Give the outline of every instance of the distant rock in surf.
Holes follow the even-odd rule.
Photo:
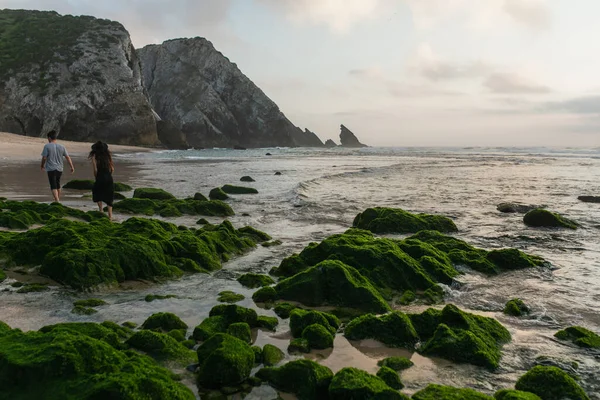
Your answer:
[[[519,213],[523,214],[535,209],[540,208],[542,206],[531,205],[527,205],[515,203],[501,203],[497,205],[497,210],[504,213]]]
[[[341,146],[344,147],[358,148],[369,147],[366,145],[361,143],[352,131],[351,131],[343,125],[341,125],[341,131],[340,136]]]
[[[325,142],[325,147],[331,148],[335,147],[339,147],[338,146],[333,140],[329,139]]]
[[[600,196],[579,196],[578,199],[583,202],[592,203],[600,203]]]

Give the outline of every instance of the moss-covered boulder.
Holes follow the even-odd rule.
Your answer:
[[[317,311],[311,311],[299,309],[294,309],[290,315],[290,328],[293,336],[297,338],[302,337],[302,334],[307,327],[314,324],[317,324],[322,326],[333,335],[335,334],[341,323],[338,318],[331,314]]]
[[[7,277],[5,273],[1,268],[0,270],[0,283],[6,280]]]
[[[209,317],[205,319],[193,330],[193,339],[200,341],[204,341],[208,339],[212,336],[218,333],[226,333],[229,326],[236,323],[247,323],[251,328],[258,327],[258,315],[254,310],[235,305],[219,305],[210,310]]]
[[[536,366],[530,370],[518,380],[515,386],[517,390],[533,393],[537,395],[543,400],[560,400],[564,399],[579,400],[590,400],[587,395],[574,379],[562,370],[556,367],[548,366]]]
[[[145,352],[154,358],[161,360],[179,361],[183,363],[188,363],[193,361],[194,357],[194,353],[180,343],[174,338],[167,334],[146,330],[141,330],[133,334],[126,342],[131,347]]]
[[[99,299],[95,299],[91,299],[79,300],[74,302],[73,304],[74,306],[89,307],[97,307],[102,306],[108,304],[103,300]]]
[[[291,340],[289,345],[287,349],[289,354],[300,353],[308,353],[311,351],[310,346],[307,340],[302,338],[297,338],[292,340]]]
[[[424,389],[415,393],[412,397],[413,400],[483,400],[493,400],[493,397],[488,396],[474,390],[466,388],[464,389],[456,388],[448,386],[444,386],[435,384],[431,384]]]
[[[248,176],[244,176],[239,180],[242,182],[255,182],[255,181],[252,177]]]
[[[209,199],[201,193],[198,192],[194,194],[193,199],[193,200],[200,201],[208,201]]]
[[[222,189],[222,191],[228,194],[258,194],[258,190],[254,189],[254,188],[238,186],[228,185],[224,185],[221,189]]]
[[[378,317],[372,314],[368,314],[357,318],[353,320],[346,326],[345,335],[349,340],[363,340],[369,338],[375,339],[389,346],[412,348],[419,341],[419,337],[410,319],[406,314],[399,312],[394,312]]]
[[[11,331],[11,327],[7,324],[2,321],[0,321],[0,335],[3,335],[8,333]]]
[[[241,340],[226,334],[216,334],[200,346],[197,351],[199,364],[197,378],[198,387],[213,389],[217,389],[227,386],[235,386],[240,384],[248,378],[254,365],[255,359],[254,351],[248,344]]]
[[[154,330],[159,329],[168,332],[175,329],[187,329],[188,325],[179,318],[179,317],[172,313],[164,313],[156,313],[147,318],[145,322],[142,325],[142,329]]]
[[[144,299],[147,302],[152,302],[158,300],[164,300],[172,298],[177,298],[177,296],[175,295],[154,295],[148,294],[150,295],[146,295]]]
[[[326,367],[309,360],[296,360],[288,363],[278,368],[272,367],[263,368],[257,372],[256,376],[264,381],[268,382],[273,387],[284,392],[295,394],[299,400],[304,400],[323,399],[327,398],[327,391],[333,375],[332,371]]]
[[[277,292],[274,287],[270,286],[266,286],[261,288],[254,293],[252,297],[255,303],[270,303],[276,301],[278,298]]]
[[[116,202],[113,207],[115,211],[122,213],[144,215],[148,216],[159,215],[166,218],[178,217],[184,215],[196,215],[226,217],[234,215],[233,209],[228,205],[220,201],[204,201],[188,199],[154,200],[143,198],[128,198],[123,200]]]
[[[166,334],[173,338],[177,341],[183,343],[186,339],[187,330],[183,329],[177,329],[169,332]]]
[[[100,219],[107,219],[105,216],[94,211],[84,212],[80,210],[66,207],[58,203],[39,203],[32,201],[16,201],[0,200],[0,227],[17,230],[25,230],[34,225],[43,225],[54,221],[58,218],[63,218],[68,217],[77,219],[88,222]]]
[[[395,371],[400,371],[411,367],[415,364],[407,358],[403,357],[388,357],[378,362],[378,366],[385,366]]]
[[[578,346],[586,348],[600,349],[600,336],[597,334],[585,328],[577,326],[573,326],[560,331],[555,334],[558,339],[571,341]]]
[[[15,330],[0,336],[0,385],[2,385],[2,398],[11,399],[69,399],[74,398],[88,400],[114,398],[118,395],[120,400],[155,399],[193,400],[195,397],[191,390],[173,379],[173,373],[158,366],[155,361],[148,357],[131,351],[119,351],[102,341],[74,331],[56,329],[48,332],[31,332],[25,333]]]
[[[354,268],[339,261],[324,261],[294,276],[279,282],[275,287],[279,299],[296,301],[312,307],[328,305],[355,308],[368,312],[381,313],[390,311],[390,307],[371,283]]]
[[[513,299],[506,303],[504,310],[504,314],[519,317],[528,314],[530,310],[528,306],[520,299]]]
[[[35,293],[44,292],[50,290],[50,289],[47,284],[42,284],[32,283],[30,284],[26,284],[22,286],[21,287],[17,292],[22,294],[27,293]]]
[[[89,308],[81,306],[75,306],[71,311],[71,313],[78,315],[92,315],[98,312],[98,311],[92,308]]]
[[[246,273],[238,278],[237,281],[244,286],[251,289],[264,287],[269,286],[275,283],[275,282],[270,276],[253,273]]]
[[[70,180],[67,184],[63,185],[63,189],[81,190],[85,190],[92,191],[94,184],[94,180]],[[116,182],[114,184],[114,191],[119,192],[130,191],[134,189],[130,186],[122,183]]]
[[[396,390],[400,390],[404,387],[397,372],[389,367],[384,366],[379,369],[376,376],[382,379],[387,385]]]
[[[218,294],[218,298],[216,299],[220,302],[229,303],[236,303],[241,301],[245,299],[245,296],[231,291],[223,291]]]
[[[274,309],[273,309],[277,316],[283,319],[285,319],[289,318],[292,311],[298,307],[292,304],[285,302],[281,303],[279,303],[275,305]]]
[[[277,326],[279,322],[277,318],[275,317],[263,316],[259,316],[257,320],[257,326],[262,329],[271,331],[275,331]]]
[[[523,220],[525,224],[531,227],[549,227],[560,228],[577,229],[578,226],[576,222],[563,217],[561,215],[549,211],[544,209],[537,209],[529,211],[524,217]]]
[[[325,349],[333,347],[334,337],[332,333],[326,328],[322,325],[318,324],[312,324],[305,328],[302,334],[302,338],[306,340],[308,344],[311,349]]]
[[[270,344],[266,344],[262,350],[262,361],[265,366],[273,366],[277,364],[282,361],[286,357],[282,350],[275,346]]]
[[[175,196],[170,193],[163,190],[164,189],[152,188],[138,188],[134,190],[133,198],[141,199],[162,200],[168,200],[175,199]]]
[[[43,333],[56,332],[68,332],[68,333],[84,335],[104,342],[117,349],[121,349],[123,347],[120,341],[119,335],[109,328],[97,323],[89,323],[61,323],[42,327],[39,331]]]
[[[405,290],[402,294],[400,298],[398,299],[398,303],[401,305],[408,305],[416,300],[416,296],[414,292],[410,290]]]
[[[451,219],[443,216],[424,214],[412,214],[401,209],[376,207],[378,208],[370,208],[357,215],[352,225],[356,228],[368,230],[374,233],[415,233],[424,230],[433,230],[446,233],[459,231]]]
[[[541,400],[540,397],[532,393],[522,391],[514,390],[504,389],[496,392],[494,396],[495,400]]]
[[[389,386],[379,377],[371,375],[364,371],[353,368],[344,368],[334,375],[331,381],[329,388],[329,400],[336,400],[359,399],[386,400],[408,400],[408,397],[398,392]]]
[[[237,338],[249,344],[252,340],[252,335],[250,327],[247,323],[241,322],[239,323],[234,323],[228,326],[227,330],[227,334]]]
[[[229,199],[229,196],[220,188],[213,188],[209,193],[209,199],[214,200],[218,200],[223,201]]]

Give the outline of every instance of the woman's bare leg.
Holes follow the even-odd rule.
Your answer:
[[[112,206],[108,206],[108,216],[110,221],[112,221]]]
[[[100,202],[97,202],[98,208],[99,206],[99,211],[102,212],[103,212],[103,204],[100,200]]]

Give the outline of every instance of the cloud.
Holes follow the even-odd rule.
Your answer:
[[[516,74],[506,73],[493,73],[487,77],[484,82],[484,86],[494,93],[505,94],[545,94],[551,92],[550,88],[528,80]]]
[[[547,103],[540,107],[541,111],[556,112],[564,112],[572,114],[595,115],[600,115],[600,95],[579,97],[561,101]]]
[[[544,0],[506,0],[504,4],[504,11],[516,21],[534,29],[547,29],[551,24],[551,17],[549,9]]]
[[[450,80],[481,77],[490,71],[490,67],[483,62],[479,61],[464,64],[454,63],[442,60],[434,53],[428,44],[421,44],[418,49],[416,59],[413,64],[413,68],[418,74],[423,76],[430,80],[436,81],[445,80]]]

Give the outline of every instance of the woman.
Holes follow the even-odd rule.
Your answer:
[[[92,145],[92,149],[88,157],[92,162],[94,175],[96,179],[93,188],[93,201],[97,203],[100,212],[103,212],[103,202],[107,204],[109,220],[112,220],[112,211],[114,192],[114,185],[112,175],[114,171],[114,167],[111,154],[106,143],[99,141]]]

